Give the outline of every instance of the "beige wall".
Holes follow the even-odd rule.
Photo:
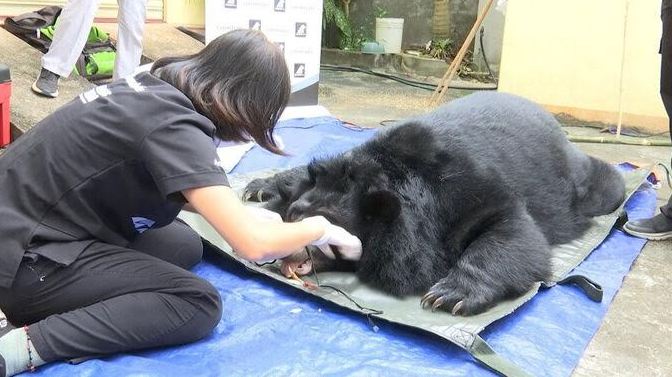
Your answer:
[[[552,111],[568,113],[583,119],[617,123],[621,114],[624,125],[636,126],[652,130],[666,130],[668,120],[659,96],[659,81],[660,59],[658,51],[661,30],[660,15],[660,1],[643,0],[508,0],[500,76],[500,91],[518,94],[543,104]]]
[[[164,21],[170,24],[179,25],[190,27],[205,28],[205,0],[166,0],[165,3],[164,15],[165,15]]]
[[[61,6],[67,2],[64,0],[0,0],[0,16],[12,16],[36,10],[46,6],[58,5]],[[117,12],[117,0],[102,0],[99,10],[96,16],[100,18],[116,18]],[[149,0],[148,5],[148,20],[163,20],[163,0]],[[177,0],[165,0],[173,2]]]

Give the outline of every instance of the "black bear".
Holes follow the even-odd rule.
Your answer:
[[[426,294],[422,300],[423,307],[442,308],[455,314],[470,315],[482,312],[504,299],[516,297],[528,291],[535,282],[548,280],[551,272],[550,245],[565,243],[582,235],[593,216],[610,213],[620,206],[625,196],[624,179],[613,167],[580,151],[569,142],[554,117],[538,105],[517,96],[498,93],[478,93],[456,100],[438,110],[409,119],[391,128],[382,130],[367,142],[338,156],[313,162],[266,179],[252,181],[246,188],[246,196],[268,200],[266,207],[281,214],[286,221],[295,221],[308,216],[321,215],[359,237],[364,245],[361,259],[352,262],[338,257],[333,261],[316,254],[312,261],[304,250],[283,262],[303,275],[312,270],[338,269],[355,271],[361,281],[394,295]]]

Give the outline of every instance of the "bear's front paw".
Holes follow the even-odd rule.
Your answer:
[[[264,202],[269,200],[273,195],[273,191],[274,185],[272,180],[268,178],[261,179],[255,179],[248,183],[244,190],[243,197],[242,196],[243,201]]]
[[[450,312],[454,315],[462,315],[466,316],[478,314],[483,312],[495,304],[495,295],[493,295],[492,289],[479,282],[458,279],[449,276],[441,280],[433,286],[421,300],[421,304],[423,308],[429,308],[433,311],[438,309],[442,309]]]

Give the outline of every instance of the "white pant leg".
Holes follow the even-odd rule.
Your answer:
[[[118,21],[118,26],[117,51],[114,70],[114,79],[122,78],[131,75],[140,63],[142,52],[142,42],[143,30],[146,18],[146,9],[148,0],[117,0],[119,6]]]
[[[83,49],[87,39],[96,12],[101,0],[68,0],[64,6],[60,15],[55,35],[49,50],[42,58],[42,67],[63,77],[69,76]]]

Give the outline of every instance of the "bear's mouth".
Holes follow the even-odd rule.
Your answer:
[[[310,258],[303,261],[295,261],[283,260],[281,267],[281,272],[284,276],[288,278],[292,278],[295,274],[299,276],[303,276],[309,274],[312,270],[312,262]]]

